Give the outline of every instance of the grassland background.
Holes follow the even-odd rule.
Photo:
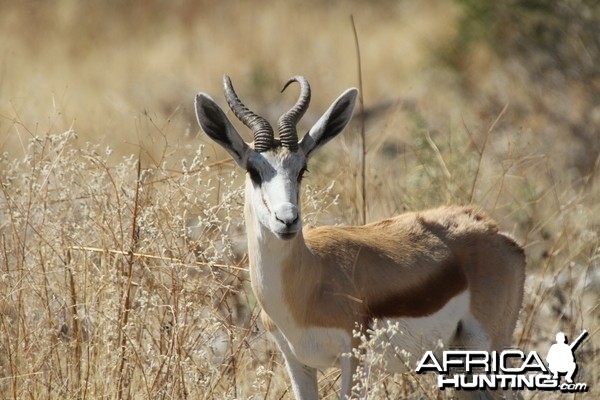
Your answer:
[[[596,398],[600,393],[599,291],[600,153],[600,8],[595,1],[379,1],[372,2],[84,1],[0,1],[0,397],[17,399],[176,398],[291,398],[283,363],[256,320],[258,311],[247,280],[240,173],[221,150],[199,133],[192,107],[194,93],[205,90],[223,105],[221,75],[229,73],[244,102],[273,121],[294,102],[296,93],[278,91],[290,75],[306,75],[313,88],[312,106],[300,125],[304,131],[344,88],[358,85],[356,55],[349,15],[354,15],[361,47],[366,136],[367,221],[406,211],[452,203],[480,205],[525,246],[528,259],[526,297],[513,344],[545,353],[560,329],[572,339],[584,328],[592,334],[578,351],[579,380],[591,386],[589,394],[559,396]],[[355,123],[312,160],[303,195],[305,220],[314,224],[353,224],[362,221],[359,123]],[[439,398],[430,380],[404,375],[373,374],[369,383],[373,397]],[[335,399],[339,375],[333,369],[320,374],[322,397]],[[560,395],[530,392],[525,397],[546,398]]]

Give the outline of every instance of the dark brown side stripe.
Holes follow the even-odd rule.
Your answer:
[[[406,289],[400,292],[393,293],[382,299],[370,302],[365,301],[365,313],[368,318],[378,318],[421,317],[433,314],[440,309],[452,298],[467,289],[468,283],[466,278],[457,260],[452,260],[440,267],[435,274],[418,286]]]

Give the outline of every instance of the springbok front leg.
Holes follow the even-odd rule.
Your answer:
[[[364,384],[368,378],[369,368],[364,349],[359,349],[357,346],[352,349],[348,349],[340,358],[341,382],[340,399],[343,400],[353,398],[353,390],[357,384],[359,379],[363,381],[361,385],[358,389],[358,393],[354,391],[354,395],[358,394],[358,398],[365,399],[367,394]],[[359,352],[358,358],[353,349]],[[363,369],[361,371],[357,371],[360,365]]]
[[[275,331],[271,333],[284,357],[288,373],[291,379],[292,388],[296,399],[300,400],[311,400],[318,399],[318,393],[317,370],[304,364],[297,359],[290,348],[288,342],[280,331]]]

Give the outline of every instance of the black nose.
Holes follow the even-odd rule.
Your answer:
[[[298,222],[299,217],[296,213],[296,217],[292,220],[288,219],[283,219],[276,215],[275,216],[276,220],[284,224],[288,228]]]
[[[298,222],[299,218],[299,213],[298,208],[294,205],[290,203],[284,203],[275,208],[274,212],[274,216],[277,221],[283,224],[288,228]]]

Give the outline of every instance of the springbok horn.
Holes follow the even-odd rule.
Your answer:
[[[310,86],[307,80],[301,76],[295,76],[288,80],[284,86],[282,92],[293,82],[298,82],[301,88],[301,92],[298,100],[296,103],[288,112],[281,116],[278,122],[278,127],[281,144],[293,152],[297,151],[298,147],[298,139],[296,126],[306,111],[310,102],[311,94]]]
[[[224,75],[223,81],[226,100],[230,108],[237,118],[249,128],[250,128],[254,135],[254,151],[261,152],[271,149],[273,145],[274,135],[272,127],[264,118],[259,116],[250,110],[241,102],[232,85],[231,80],[228,75]]]

